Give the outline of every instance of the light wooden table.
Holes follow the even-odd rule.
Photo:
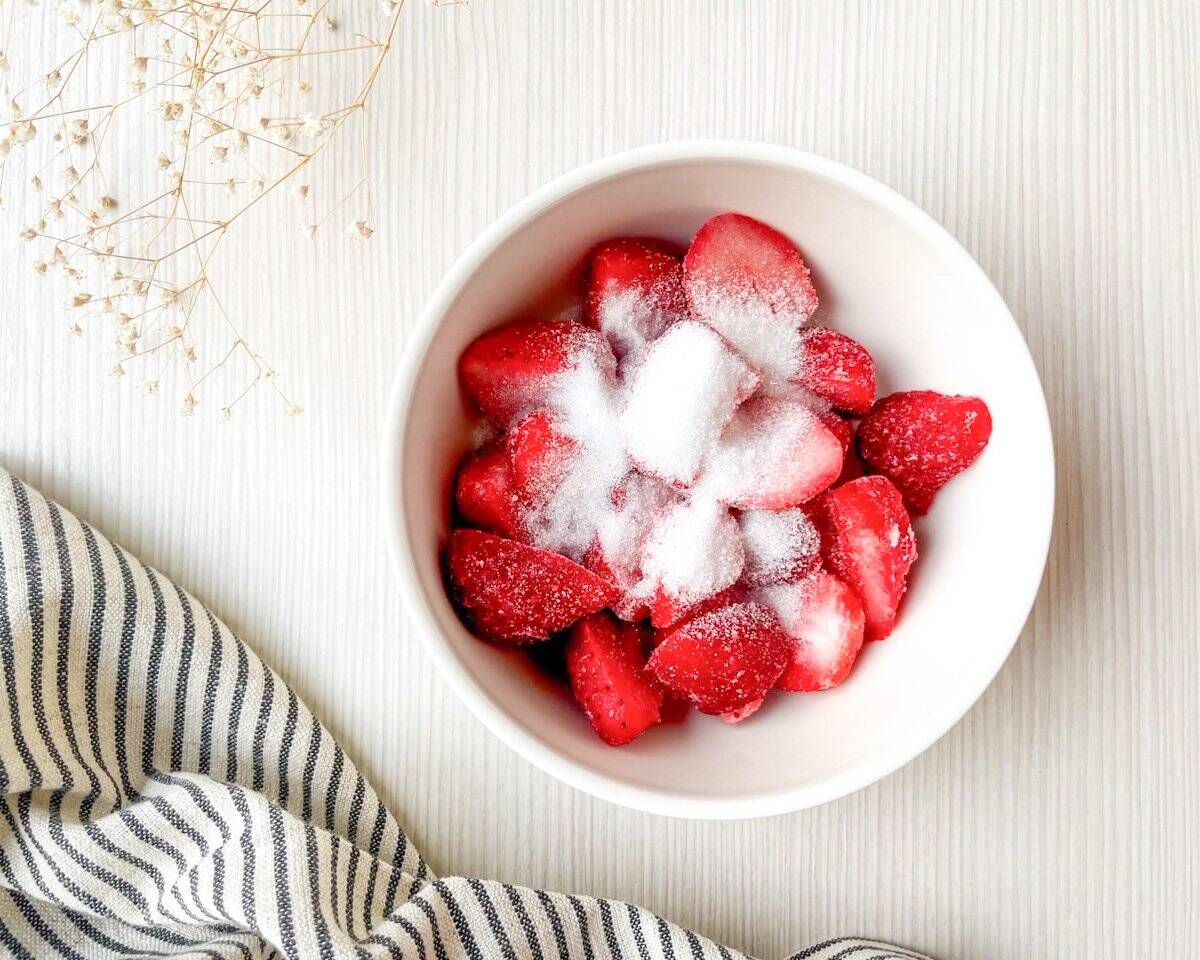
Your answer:
[[[3,337],[0,352],[0,460],[209,601],[314,707],[368,772],[437,869],[631,899],[733,945],[770,958],[823,936],[866,932],[951,958],[1186,958],[1200,956],[1200,354],[1200,10],[1194,2],[905,2],[476,0],[466,7],[411,4],[376,107],[371,153],[379,231],[370,243],[302,238],[284,210],[265,217],[254,245],[218,268],[232,306],[307,412],[290,420],[260,393],[224,423],[206,397],[192,419],[178,416],[177,398],[106,380],[103,350],[68,340],[56,290],[35,279],[13,223],[0,230]],[[503,209],[546,180],[592,158],[638,144],[698,135],[756,138],[800,146],[862,168],[927,208],[978,258],[1012,307],[1045,380],[1059,459],[1058,521],[1045,584],[1029,625],[1001,675],[966,719],[926,754],[878,785],[819,809],[760,822],[707,824],[648,817],[587,798],[529,767],[483,729],[443,685],[409,627],[392,583],[375,506],[377,443],[387,392],[410,323],[453,257]],[[350,170],[355,147],[330,158]],[[13,2],[0,17],[27,15]]]

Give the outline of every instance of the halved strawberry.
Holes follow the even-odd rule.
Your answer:
[[[817,295],[803,259],[793,243],[768,225],[739,214],[723,214],[710,219],[700,228],[684,261],[685,285],[693,314],[717,330],[755,367],[761,371],[767,383],[783,385],[799,372],[801,356],[800,329],[817,307]]]
[[[618,623],[608,612],[598,612],[575,624],[571,629],[566,652],[566,662],[574,695],[597,734],[607,743],[614,746],[628,743],[660,721],[664,694],[662,688],[647,672],[643,643],[642,628],[635,624]]]
[[[683,285],[682,257],[676,248],[661,241],[645,238],[623,238],[600,244],[592,254],[586,301],[587,322],[605,334],[619,359],[638,353],[660,336],[667,326],[688,314]]]
[[[906,588],[909,569],[917,557],[917,548],[910,520],[899,491],[886,477],[875,475],[860,478],[828,492],[816,502],[814,512],[819,515],[823,554],[829,569],[853,589],[861,600],[865,616],[867,640],[881,640],[894,628],[898,608]]]
[[[843,333],[825,327],[811,327],[802,333],[802,359],[795,381],[840,410],[862,415],[870,408],[876,396],[876,377],[874,361],[863,345]]]
[[[736,583],[698,602],[685,603],[660,588],[654,597],[650,612],[651,625],[660,630],[667,628],[683,620],[690,619],[748,599],[748,589],[741,583]]]
[[[831,688],[839,684],[849,675],[864,641],[865,616],[860,601],[851,589],[831,574],[819,569],[807,578],[796,583],[773,585],[756,591],[755,598],[768,605],[775,611],[792,643],[791,657],[777,684],[779,688],[790,691],[817,691]]]
[[[773,611],[759,603],[747,602],[724,607],[688,620],[667,631],[649,659],[649,669],[668,690],[688,698],[704,713],[719,715],[742,709],[765,695],[781,674],[785,666],[790,645]]]
[[[611,583],[560,555],[480,531],[461,529],[451,532],[447,548],[447,565],[457,600],[479,631],[491,639],[521,644],[543,639],[613,602],[620,593]]]
[[[594,365],[603,378],[615,377],[615,359],[605,338],[590,327],[570,321],[523,321],[509,324],[483,334],[469,345],[460,357],[458,366],[460,382],[468,395],[491,422],[504,429],[527,411],[549,404],[554,375],[584,363]]]
[[[737,507],[776,510],[797,506],[826,489],[837,477],[842,467],[843,453],[841,443],[811,410],[801,402],[760,395],[748,401],[738,409],[706,463],[701,478],[723,502]]]
[[[951,479],[972,464],[988,443],[992,426],[990,413],[984,401],[975,397],[946,395],[932,391],[912,391],[893,394],[878,401],[860,424],[858,433],[859,447],[863,459],[877,471],[890,478],[901,491],[909,509],[920,516],[927,512],[938,490]]]
[[[799,326],[811,316],[819,302],[810,277],[809,270],[794,243],[782,234],[758,220],[735,212],[709,218],[698,231],[684,260],[685,280],[690,301],[706,319],[721,302],[764,304],[775,315]]]
[[[466,455],[457,477],[455,497],[458,512],[467,523],[511,539],[523,539],[524,533],[521,511],[507,454],[503,447],[497,446]]]
[[[555,413],[544,409],[535,411],[518,421],[506,435],[505,442],[515,488],[524,502],[536,506],[545,503],[565,478],[578,454],[576,442],[560,430]]]

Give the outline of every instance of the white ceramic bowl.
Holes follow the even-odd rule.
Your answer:
[[[1040,382],[1026,346],[1004,303],[980,268],[943,228],[910,202],[865,175],[821,157],[767,144],[712,141],[675,143],[626,152],[582,167],[538,190],[506,213],[472,244],[442,280],[413,333],[393,393],[384,444],[383,505],[391,552],[406,607],[442,673],[466,705],[499,737],[540,768],[595,796],[652,813],[710,819],[749,818],[805,809],[869,785],[921,753],[963,716],[997,673],[1022,629],[1042,577],[1052,523],[1054,471],[1050,429]],[[728,210],[762,219],[794,239],[811,267],[822,302],[817,318],[863,341],[877,360],[881,395],[901,389],[925,388],[983,396],[994,418],[992,441],[975,465],[944,488],[929,516],[916,523],[920,554],[895,632],[884,642],[868,644],[847,683],[820,694],[776,694],[753,719],[733,727],[697,714],[616,750],[602,743],[567,697],[546,682],[537,683],[519,657],[483,644],[463,628],[445,594],[439,565],[453,468],[468,446],[470,417],[456,382],[456,358],[473,337],[515,315],[576,265],[593,243],[620,235],[654,235],[686,243],[705,218]]]

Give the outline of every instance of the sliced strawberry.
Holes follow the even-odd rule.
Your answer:
[[[811,327],[802,333],[802,357],[796,382],[840,410],[862,415],[870,409],[876,394],[875,362],[862,344],[840,332],[824,327]]]
[[[806,265],[792,241],[763,223],[739,214],[724,214],[711,219],[701,226],[684,261],[685,285],[693,314],[714,328],[734,346],[772,384],[784,384],[799,373],[801,356],[800,330],[817,306],[817,296]]]
[[[738,409],[706,464],[703,478],[722,501],[736,507],[776,510],[797,506],[826,489],[840,473],[843,460],[842,444],[811,410],[801,402],[765,396],[750,399]]]
[[[721,722],[732,725],[743,721],[758,711],[765,701],[765,697],[761,697],[737,709],[720,714]]]
[[[687,697],[704,713],[719,715],[742,709],[765,695],[781,674],[785,666],[790,645],[773,611],[761,604],[749,602],[724,607],[688,620],[668,631],[650,657],[649,669],[660,682],[675,694]]]
[[[661,721],[661,709],[664,695],[661,686],[647,673],[641,628],[634,624],[619,624],[609,613],[601,612],[590,616],[572,626],[566,653],[566,662],[573,692],[596,733],[607,743],[614,746],[627,743]]]
[[[736,583],[696,603],[682,603],[678,599],[660,589],[655,595],[650,612],[651,624],[657,629],[662,630],[684,620],[693,618],[748,599],[748,591],[742,583]]]
[[[832,688],[846,679],[855,663],[864,640],[865,617],[861,603],[851,589],[831,574],[820,569],[802,581],[761,588],[754,597],[774,609],[792,643],[791,657],[777,684],[779,688],[790,691],[817,691]]]
[[[512,539],[523,539],[525,535],[521,511],[507,454],[502,447],[495,447],[467,455],[460,468],[456,484],[455,500],[460,516],[469,524]]]
[[[858,432],[859,448],[863,458],[871,467],[891,479],[903,494],[908,509],[921,516],[927,512],[938,490],[952,478],[972,464],[988,443],[992,426],[989,410],[982,399],[965,396],[950,396],[931,391],[912,391],[893,394],[878,401],[861,423]]]
[[[865,612],[867,641],[884,639],[893,629],[899,605],[907,586],[908,572],[917,555],[915,536],[899,490],[885,477],[876,475],[860,478],[828,492],[816,503],[824,557],[829,569],[857,593]]]
[[[710,218],[698,231],[684,261],[685,278],[689,299],[705,319],[722,301],[740,304],[755,303],[768,307],[771,313],[798,326],[806,321],[816,309],[818,301],[808,268],[796,247],[787,237],[763,223],[741,214],[727,213]]]
[[[538,410],[523,418],[511,428],[505,439],[515,489],[524,502],[537,506],[545,503],[562,482],[578,456],[577,443],[561,431],[555,413],[547,410]]]
[[[451,532],[447,549],[448,569],[457,600],[478,630],[489,638],[520,644],[542,639],[613,602],[620,593],[612,584],[561,555],[479,531],[460,529]]]
[[[507,325],[483,334],[468,346],[459,359],[459,377],[464,390],[491,422],[504,429],[525,412],[550,404],[554,375],[584,363],[593,365],[604,378],[615,377],[615,360],[606,340],[596,331],[584,325],[568,321],[524,321]]]
[[[742,578],[748,586],[762,586],[802,579],[820,565],[821,543],[818,530],[808,515],[801,508],[779,511],[744,511],[738,518],[746,558]]]
[[[586,301],[587,322],[605,334],[619,359],[640,353],[647,344],[657,339],[669,325],[687,315],[686,299],[683,288],[682,256],[674,247],[660,241],[644,238],[623,238],[601,244],[592,254]]]

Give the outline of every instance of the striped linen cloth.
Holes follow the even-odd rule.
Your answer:
[[[481,960],[485,958],[733,958],[741,955],[628,904],[458,877],[436,878],[393,817],[329,734],[285,684],[196,599],[6,472],[0,474],[0,956],[23,958],[185,957],[190,958],[411,958],[425,960]],[[919,956],[869,940],[841,939],[809,947],[796,958],[874,960]]]

